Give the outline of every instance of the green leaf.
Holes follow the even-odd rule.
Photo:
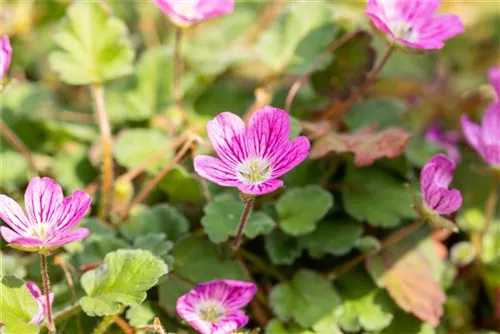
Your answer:
[[[348,127],[352,130],[363,128],[371,124],[375,124],[380,128],[385,128],[393,126],[398,126],[403,124],[403,117],[406,110],[404,104],[398,100],[392,99],[367,99],[361,101],[354,105],[352,109],[344,118],[344,120]]]
[[[192,236],[179,240],[175,246],[172,252],[175,262],[172,273],[160,286],[160,304],[164,308],[171,314],[175,314],[175,306],[177,298],[188,291],[193,288],[195,284],[216,279],[225,279],[246,280],[245,270],[242,265],[232,260],[225,260],[219,257],[218,250],[216,246],[204,238]]]
[[[0,152],[0,160],[4,166],[15,166],[15,168],[3,168],[0,174],[0,183],[4,189],[9,190],[14,190],[23,183],[27,181],[28,177],[28,173],[29,167],[27,161],[23,156],[23,155],[15,151],[8,150],[6,151]]]
[[[104,265],[91,271],[86,272],[81,279],[81,284],[87,295],[79,300],[84,312],[91,316],[103,316],[116,314],[120,309],[121,305],[129,306],[142,303],[146,298],[146,291],[156,284],[161,276],[165,275],[168,271],[167,265],[161,260],[148,251],[142,250],[120,250],[107,254],[104,260]]]
[[[314,232],[311,233],[300,238],[300,241],[303,246],[308,249],[310,255],[315,258],[319,258],[325,254],[329,254],[338,256],[346,254],[353,248],[355,247],[356,242],[363,232],[363,229],[360,223],[349,219],[345,219],[338,221],[325,221],[320,223]]]
[[[270,259],[273,264],[284,264],[289,265],[293,264],[296,259],[300,256],[302,252],[302,248],[297,239],[287,235],[279,231],[275,231],[267,236],[266,234],[265,241],[265,248],[268,255]]]
[[[432,334],[436,334],[435,329],[428,323],[423,322],[419,320],[410,314],[406,313],[402,311],[399,311],[394,314],[394,318],[390,325],[386,328],[381,331],[376,332],[376,334]]]
[[[431,157],[439,153],[445,152],[438,145],[425,139],[421,137],[413,136],[410,140],[406,148],[405,153],[406,158],[413,164],[418,167],[421,167],[430,160]]]
[[[110,17],[100,3],[83,3],[75,2],[67,9],[67,17],[62,21],[54,37],[59,50],[53,51],[49,56],[49,61],[52,69],[58,73],[61,79],[67,83],[77,85],[99,83],[117,78],[133,71],[132,63],[134,59],[134,50],[129,39],[126,25],[116,17]]]
[[[133,240],[140,236],[152,233],[164,233],[167,237],[168,240],[174,241],[189,231],[189,221],[175,208],[167,204],[158,204],[150,208],[140,207],[132,211],[129,221],[120,228],[120,232],[128,239]]]
[[[220,243],[228,240],[230,236],[235,236],[240,220],[240,218],[245,208],[245,204],[230,194],[222,194],[217,196],[208,204],[204,208],[205,214],[201,221],[206,233],[212,242],[216,243]],[[267,234],[271,232],[276,224],[266,213],[253,211],[250,215],[244,229],[244,234],[251,239],[261,234]]]
[[[400,224],[402,219],[416,217],[416,214],[412,207],[412,199],[408,190],[404,188],[403,183],[386,171],[374,167],[366,168],[356,168],[353,166],[349,166],[344,180],[343,195],[344,208],[349,215],[360,221],[366,221],[373,226],[394,227]]]
[[[481,255],[482,261],[486,264],[492,265],[496,264],[500,264],[500,221],[497,220],[489,225],[489,228],[485,232],[483,238],[483,245]]]
[[[40,328],[35,324],[30,324],[31,319],[38,313],[38,305],[34,298],[31,294],[23,281],[13,276],[0,276],[0,286],[1,290],[0,297],[0,321],[3,325],[2,329],[2,333],[7,334],[17,334],[21,333],[25,334],[38,333]]]
[[[151,233],[142,236],[138,236],[134,241],[133,247],[136,249],[140,249],[147,250],[154,254],[165,261],[169,268],[173,266],[174,261],[173,257],[168,254],[172,249],[174,245],[172,241],[167,241],[167,236],[163,233],[156,234]]]
[[[318,223],[333,206],[333,196],[319,186],[313,185],[302,188],[297,188],[289,190],[277,201],[276,206],[280,221],[280,226],[283,231],[294,236],[306,234],[313,231]]]
[[[390,324],[394,317],[392,313],[392,304],[390,299],[386,293],[375,285],[367,274],[360,270],[354,270],[343,276],[337,282],[339,291],[344,301],[345,310],[340,321],[341,327],[348,332],[352,331],[357,332],[362,328],[366,331],[373,331],[380,330],[386,327]]]
[[[167,138],[161,131],[152,129],[127,129],[119,134],[114,145],[114,156],[121,165],[131,169],[141,166],[149,159],[157,154],[159,146],[162,147],[166,146],[168,142]],[[168,163],[171,157],[171,154],[163,154],[162,158],[153,164],[149,165],[148,170],[153,173],[157,172],[162,167]]]
[[[126,317],[130,325],[134,327],[139,327],[149,325],[155,317],[155,314],[151,307],[147,302],[142,304],[134,305],[129,308],[126,313]]]
[[[321,319],[326,316],[333,313],[339,315],[342,311],[342,300],[333,286],[327,279],[317,273],[306,270],[300,270],[289,283],[281,283],[274,287],[269,298],[270,305],[276,315],[283,320],[293,319],[303,327],[309,327],[314,325]]]
[[[57,174],[57,182],[61,184],[67,192],[72,192],[77,189],[83,189],[96,178],[97,172],[90,162],[88,155],[88,148],[87,146],[75,143],[72,143],[65,146],[64,149],[58,151],[51,165],[55,176]]]
[[[278,19],[273,22],[268,30],[261,34],[256,46],[256,51],[264,63],[274,71],[278,72],[286,68],[293,59],[294,55],[299,44],[308,34],[317,28],[331,22],[332,18],[332,11],[330,6],[322,2],[310,2],[308,3],[295,3],[284,9]],[[298,62],[303,61],[299,55]],[[328,40],[327,34],[324,39]]]
[[[378,251],[381,247],[381,243],[377,238],[367,235],[369,236],[364,236],[359,239],[356,241],[356,245],[357,249],[364,253],[371,254]]]
[[[169,196],[169,202],[174,203],[187,203],[200,204],[204,202],[201,184],[199,178],[189,174],[182,166],[176,166],[162,179],[158,185],[159,188],[166,192]]]

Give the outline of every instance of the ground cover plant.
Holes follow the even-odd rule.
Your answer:
[[[420,0],[314,1],[147,0],[143,1],[24,1],[2,1],[0,60],[1,79],[0,204],[0,332],[6,334],[57,333],[345,334],[491,334],[500,333],[500,7],[494,2]]]

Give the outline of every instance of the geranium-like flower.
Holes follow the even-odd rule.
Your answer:
[[[448,188],[452,181],[453,175],[455,168],[455,163],[449,158],[442,154],[438,154],[430,159],[425,165],[421,172],[420,183],[421,191],[424,201],[424,211],[428,216],[439,215],[448,215],[458,210],[462,204],[462,197],[460,191],[455,189],[450,190]]]
[[[7,35],[3,35],[1,39],[0,44],[0,80],[8,70],[11,62],[12,53],[12,49],[10,43],[9,37]]]
[[[457,145],[460,140],[460,134],[456,131],[450,131],[446,132],[437,124],[433,124],[427,131],[425,135],[426,139],[436,144],[440,147],[447,151],[448,156],[456,163],[460,162],[461,156]]]
[[[440,4],[441,0],[369,0],[366,12],[376,27],[385,33],[394,41],[407,47],[417,49],[441,49],[444,45],[444,41],[464,32],[464,27],[462,22],[458,16],[449,14],[434,16],[435,13]]]
[[[283,181],[277,179],[298,165],[307,157],[310,147],[310,143],[306,137],[297,137],[289,142],[290,130],[290,118],[286,111],[269,106],[265,106],[253,114],[249,122],[248,129],[240,117],[229,112],[223,112],[207,124],[207,133],[220,159],[208,156],[196,156],[194,162],[195,170],[200,176],[225,187],[237,187],[242,193],[250,195],[260,195],[272,192],[283,185]]]
[[[215,280],[206,283],[198,284],[195,288],[178,299],[176,307],[178,315],[186,321],[195,329],[202,334],[230,334],[247,324],[249,318],[241,309],[247,305],[253,298],[257,290],[257,286],[253,283],[231,280]]]
[[[234,0],[153,0],[156,5],[168,16],[174,24],[182,27],[186,27],[196,23],[230,13],[234,11]]]
[[[462,116],[461,121],[464,135],[468,142],[476,151],[488,165],[495,169],[500,170],[500,101],[496,101],[489,106],[483,117],[481,125],[478,125],[470,121],[466,115]],[[495,69],[490,71],[490,81],[497,91],[500,98],[500,69]]]
[[[46,296],[42,294],[41,290],[39,288],[35,283],[31,282],[27,282],[26,285],[29,291],[35,299],[39,307],[38,313],[32,318],[31,323],[40,324],[43,320],[47,312],[47,305]],[[54,293],[51,292],[49,295],[50,299],[50,304],[52,305],[54,298]]]
[[[8,226],[0,226],[0,233],[10,246],[21,250],[44,253],[49,253],[60,246],[75,241],[84,239],[89,234],[89,230],[85,228],[72,229],[80,220],[90,207],[91,197],[81,190],[76,190],[70,197],[64,198],[62,190],[59,184],[51,178],[43,178],[35,177],[30,182],[26,190],[24,199],[27,215],[23,211],[21,207],[11,198],[2,194],[0,196],[0,217]]]

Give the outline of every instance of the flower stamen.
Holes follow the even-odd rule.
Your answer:
[[[266,181],[270,178],[272,170],[269,162],[261,158],[251,158],[244,162],[239,166],[237,168],[237,175],[241,181],[251,185],[258,184]]]

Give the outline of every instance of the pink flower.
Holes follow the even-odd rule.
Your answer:
[[[153,0],[156,5],[167,15],[168,15],[173,23],[179,26],[184,27],[222,15],[230,13],[234,11],[234,0]]]
[[[239,309],[245,307],[252,299],[258,288],[254,283],[230,280],[215,280],[201,284],[198,284],[195,288],[178,299],[176,307],[178,315],[189,323],[192,327],[202,334],[229,334],[246,325],[249,319],[247,315]]]
[[[197,156],[194,161],[194,168],[200,176],[225,187],[237,187],[242,193],[252,195],[260,195],[272,192],[283,185],[283,181],[278,178],[297,166],[307,157],[310,147],[308,139],[304,137],[298,137],[289,142],[290,130],[290,119],[286,111],[269,106],[265,106],[253,114],[247,128],[243,121],[236,115],[229,112],[223,112],[207,124],[207,133],[220,159],[208,156]]]
[[[488,73],[489,80],[491,84],[494,88],[496,92],[498,98],[500,99],[500,67],[495,67],[497,68],[491,68]]]
[[[62,190],[58,183],[52,179],[35,177],[30,182],[26,190],[24,199],[27,215],[23,211],[21,207],[11,198],[2,194],[0,196],[0,218],[10,227],[0,226],[0,234],[12,247],[27,251],[47,253],[65,244],[85,238],[89,234],[89,230],[85,228],[72,229],[79,221],[90,207],[91,197],[81,190],[75,191],[71,197],[63,198]]]
[[[427,140],[436,144],[447,151],[448,155],[455,163],[459,162],[461,158],[460,153],[457,146],[460,139],[460,134],[456,131],[452,131],[444,132],[438,124],[434,124],[428,129],[425,135]]]
[[[11,62],[12,50],[10,43],[9,37],[7,35],[3,35],[1,39],[0,44],[0,50],[1,48],[0,57],[0,80],[4,75],[8,70]]]
[[[496,102],[489,107],[483,117],[481,126],[471,122],[467,116],[462,116],[461,121],[464,135],[468,142],[477,152],[483,159],[486,163],[495,169],[500,169],[500,102]]]
[[[460,191],[455,189],[451,190],[448,188],[452,181],[453,175],[455,168],[455,163],[449,158],[442,154],[438,154],[429,160],[423,168],[421,172],[420,182],[421,192],[423,196],[425,210],[433,214],[444,215],[450,214],[458,210],[462,204],[462,197]]]
[[[32,295],[35,299],[39,307],[38,313],[32,318],[31,323],[40,324],[43,320],[47,312],[47,307],[46,296],[42,294],[41,290],[39,288],[35,283],[31,282],[26,282],[26,286]],[[50,304],[52,305],[54,298],[54,293],[50,293]]]
[[[440,0],[369,0],[366,12],[376,27],[385,33],[395,42],[414,49],[441,49],[444,45],[444,41],[464,32],[464,27],[458,16],[449,14],[433,16],[440,4]]]

